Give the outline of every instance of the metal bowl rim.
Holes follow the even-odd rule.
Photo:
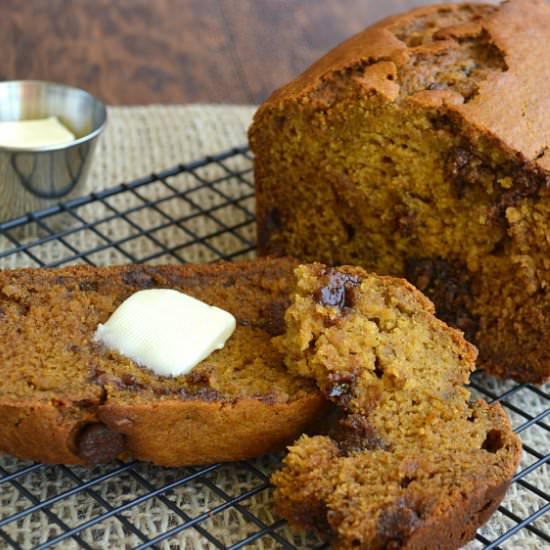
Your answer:
[[[20,152],[35,153],[56,151],[60,151],[72,148],[91,141],[99,135],[105,127],[107,122],[107,112],[106,105],[94,95],[82,88],[61,83],[49,81],[35,80],[9,80],[0,82],[0,86],[11,84],[37,84],[43,86],[50,86],[67,89],[74,92],[80,92],[85,94],[94,100],[98,105],[102,115],[102,119],[98,127],[89,133],[79,138],[67,143],[63,144],[50,145],[38,147],[16,147],[0,146],[0,151],[13,152]]]

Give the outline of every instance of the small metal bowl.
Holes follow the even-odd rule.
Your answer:
[[[0,146],[0,220],[16,217],[30,211],[45,207],[54,202],[82,192],[98,137],[106,124],[107,114],[105,105],[86,91],[65,85],[38,81],[0,81],[0,121],[14,121],[44,118],[54,116],[76,136],[75,140],[65,144],[30,148],[6,147]]]

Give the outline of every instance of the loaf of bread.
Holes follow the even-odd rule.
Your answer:
[[[319,60],[297,79],[276,91],[258,111],[250,131],[250,142],[255,155],[255,177],[257,192],[258,248],[261,253],[284,254],[331,264],[358,264],[380,273],[405,276],[433,300],[440,318],[462,330],[480,348],[480,366],[498,375],[539,383],[550,377],[550,188],[550,97],[547,84],[550,80],[550,4],[542,0],[511,0],[500,5],[455,4],[424,7],[385,20],[356,35]]]
[[[284,330],[283,314],[289,302],[295,263],[288,259],[175,266],[68,267],[57,269],[28,269],[0,271],[0,450],[18,457],[50,463],[78,464],[107,462],[116,457],[130,457],[168,466],[242,459],[282,449],[321,415],[326,403],[313,381],[289,374],[278,351],[271,345],[271,338]],[[237,318],[237,328],[222,350],[215,351],[186,375],[172,378],[161,377],[93,341],[97,325],[106,321],[118,305],[137,290],[156,287],[176,289],[231,312]]]
[[[336,550],[363,549],[454,549],[466,543],[497,507],[509,485],[520,458],[521,445],[500,405],[468,401],[469,393],[463,386],[474,367],[476,351],[459,333],[435,317],[432,303],[404,280],[376,276],[354,267],[330,268],[317,264],[298,267],[297,291],[286,314],[287,332],[276,339],[290,372],[315,379],[325,396],[336,404],[340,412],[338,421],[328,436],[303,436],[292,446],[281,470],[274,475],[276,509],[296,527],[314,530]]]

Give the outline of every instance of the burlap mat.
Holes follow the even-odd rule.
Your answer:
[[[124,181],[129,181],[178,164],[195,160],[247,142],[246,132],[251,120],[255,108],[247,106],[211,106],[194,105],[186,106],[114,107],[109,109],[108,126],[100,141],[88,183],[88,188],[99,189]]]
[[[182,163],[194,160],[246,142],[246,133],[254,107],[198,106],[115,108],[109,109],[109,124],[99,143],[86,191],[98,190]],[[230,507],[211,515],[197,524],[228,546],[259,530],[249,513],[268,525],[278,520],[272,514],[270,490],[265,489],[265,474],[269,475],[278,462],[278,457],[265,457],[252,462],[253,468],[238,464],[223,465],[196,482],[178,486],[163,494],[132,506],[118,515],[80,532],[81,540],[93,548],[125,548],[137,546],[143,542],[128,525],[133,525],[150,537],[154,537],[183,523],[173,507],[193,518],[223,504],[228,496],[244,495],[248,490],[257,493],[242,499],[241,507]],[[144,464],[96,483],[87,490],[66,494],[47,508],[66,525],[60,526],[53,516],[37,511],[0,527],[11,539],[24,548],[31,548],[86,522],[106,511],[102,501],[113,507],[120,506],[192,471],[188,469],[163,469]],[[0,520],[44,500],[71,490],[80,484],[112,471],[113,465],[94,469],[50,467],[30,471],[16,478],[18,484],[0,483]],[[548,464],[544,464],[524,477],[522,483],[513,483],[502,506],[518,518],[526,517],[546,505],[546,499],[530,489],[534,487],[546,495],[550,494],[550,474]],[[216,548],[199,529],[189,528],[158,544],[159,548],[182,549]],[[526,386],[506,400],[518,410],[535,417],[548,408],[548,400]],[[542,456],[550,452],[549,431],[535,423],[521,431],[523,442]],[[539,537],[524,528],[500,546],[504,548],[542,550],[544,544]],[[481,531],[489,540],[493,540],[517,524],[508,514],[497,513]],[[294,535],[282,524],[275,532],[301,549],[316,546],[313,540]],[[248,547],[260,549],[279,548],[284,544],[270,536],[261,536]],[[8,474],[30,465],[3,455],[0,465]],[[515,385],[485,378],[481,383],[498,395]],[[94,259],[100,264],[119,263],[128,260],[111,250]],[[41,260],[54,262],[59,255],[56,242],[43,248]],[[29,264],[27,257],[15,254],[2,262],[2,268]],[[188,251],[185,261],[203,261],[215,258],[198,248],[196,252]],[[83,233],[75,245],[84,248],[93,246],[94,234]],[[548,515],[539,518],[531,525],[547,533]],[[538,459],[530,453],[524,453],[521,470],[535,463]],[[514,427],[519,427],[526,421],[522,415],[509,410]],[[79,544],[71,538],[57,544],[55,548],[78,548]],[[484,548],[483,544],[475,541],[467,549]],[[136,241],[135,246],[151,246],[150,241]],[[122,226],[114,228],[117,235],[126,230]],[[148,251],[132,250],[138,257]],[[222,238],[218,246],[231,246]],[[151,220],[139,219],[146,228]],[[168,233],[168,239],[176,239],[178,235]],[[543,390],[550,391],[549,384]],[[127,197],[115,199],[125,201]]]

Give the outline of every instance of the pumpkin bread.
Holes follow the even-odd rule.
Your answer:
[[[256,261],[174,266],[127,266],[104,268],[81,266],[52,269],[3,270],[0,277],[0,450],[18,457],[49,463],[79,464],[104,462],[128,456],[166,466],[244,459],[281,449],[303,432],[321,415],[326,403],[313,381],[287,373],[280,353],[272,346],[271,337],[284,331],[283,317],[293,282],[294,261],[265,259]],[[97,324],[105,322],[120,303],[137,290],[156,287],[176,289],[229,311],[237,318],[237,328],[222,350],[214,352],[186,375],[172,378],[161,377],[93,341]]]
[[[404,280],[377,276],[355,267],[330,268],[317,264],[298,267],[298,289],[286,314],[287,332],[276,339],[291,373],[314,378],[325,396],[339,407],[339,418],[329,435],[303,436],[290,448],[282,469],[274,475],[276,510],[296,527],[315,530],[336,549],[454,549],[466,543],[500,503],[516,469],[521,452],[520,442],[500,405],[468,400],[470,394],[464,387],[474,366],[476,351],[457,330],[450,328],[434,316],[431,302]]]
[[[464,331],[480,350],[479,366],[494,374],[540,384],[550,376],[550,211],[550,127],[548,123],[550,68],[550,4],[542,0],[510,0],[499,5],[452,4],[424,7],[383,20],[330,51],[294,81],[276,91],[257,111],[249,136],[255,156],[255,179],[257,190],[258,246],[260,253],[292,255],[306,261],[361,265],[380,274],[405,276],[433,300],[440,318]]]

